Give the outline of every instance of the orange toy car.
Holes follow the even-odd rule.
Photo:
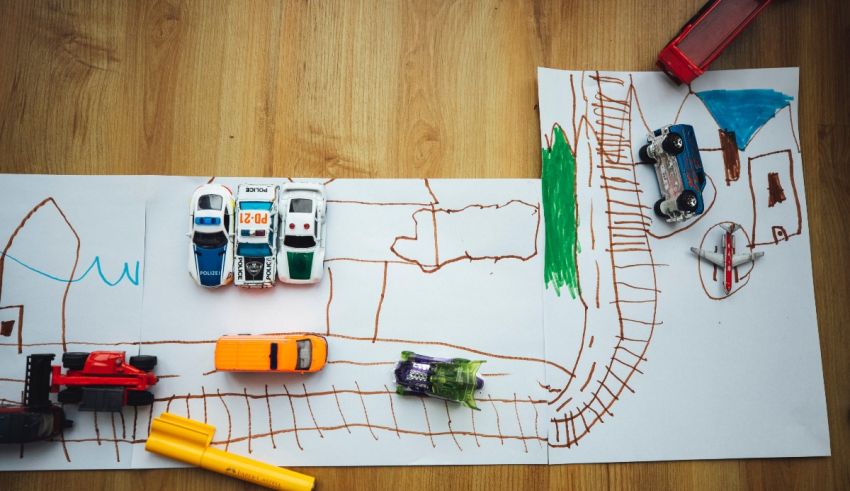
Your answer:
[[[308,334],[286,334],[282,335],[246,335],[224,336],[217,340],[215,354],[215,369],[222,371],[259,372],[309,373],[321,370],[327,362],[327,341],[323,336]]]

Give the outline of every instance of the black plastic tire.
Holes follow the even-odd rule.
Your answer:
[[[127,406],[142,406],[151,405],[154,401],[154,396],[151,392],[147,391],[127,391]]]
[[[64,389],[60,390],[58,394],[58,402],[65,404],[79,404],[82,400],[83,395],[83,391],[81,387],[71,387]]]
[[[63,354],[62,359],[62,363],[64,368],[71,370],[81,370],[84,368],[87,358],[89,354],[84,352],[68,352]]]
[[[669,217],[668,216],[662,212],[660,207],[664,200],[665,199],[660,199],[654,203],[653,209],[656,215],[660,217],[665,219]]]
[[[696,194],[693,191],[685,190],[678,196],[677,201],[677,205],[679,209],[683,212],[690,213],[694,213],[698,206],[698,202]]]
[[[647,144],[642,146],[639,150],[639,159],[640,163],[654,164],[657,161],[649,156],[648,151],[649,145]]]
[[[134,367],[144,371],[149,371],[153,370],[157,363],[157,357],[149,355],[139,355],[137,356],[131,356],[129,360],[129,364]]]
[[[684,149],[684,142],[682,136],[674,132],[670,132],[672,133],[668,133],[662,143],[663,150],[669,154],[674,156],[680,154]]]

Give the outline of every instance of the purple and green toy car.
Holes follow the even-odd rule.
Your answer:
[[[480,366],[484,361],[473,361],[457,358],[447,359],[430,357],[403,350],[401,354],[401,361],[396,364],[395,375],[397,385],[396,392],[402,395],[430,396],[460,403],[472,409],[478,410],[474,397],[474,391],[483,388],[483,380],[476,375]]]

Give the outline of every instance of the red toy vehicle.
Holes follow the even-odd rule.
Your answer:
[[[707,68],[755,17],[769,4],[771,0],[709,0],[697,14],[688,21],[678,34],[659,54],[657,65],[677,82],[689,84],[696,78],[704,73]]]
[[[83,411],[120,411],[124,405],[137,406],[152,404],[154,396],[148,389],[158,381],[157,377],[151,373],[157,362],[157,357],[147,355],[131,356],[127,364],[124,352],[97,351],[90,353],[68,352],[63,355],[62,362],[67,371],[63,376],[61,372],[62,367],[56,365],[52,366],[52,379],[51,392],[58,392],[58,402],[79,404],[79,409]],[[66,387],[60,390],[60,386]]]
[[[67,419],[62,408],[52,403],[49,399],[51,369],[50,364],[55,356],[51,354],[36,354],[27,357],[27,363],[23,405],[0,405],[0,443],[13,443],[20,444],[49,439],[60,435],[64,429],[72,426],[72,421]]]

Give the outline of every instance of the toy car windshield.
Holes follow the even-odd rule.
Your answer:
[[[284,239],[284,245],[295,248],[310,248],[315,246],[316,242],[312,236],[304,236],[286,235]]]
[[[396,393],[403,395],[431,396],[460,403],[472,409],[480,409],[475,405],[474,391],[483,388],[483,380],[477,376],[477,372],[483,361],[473,361],[457,358],[450,359],[434,358],[407,351],[403,351],[401,355],[401,361],[396,365],[395,372],[397,386]]]
[[[311,213],[313,201],[311,199],[299,198],[295,198],[291,200],[290,205],[289,211],[296,213]]]
[[[296,370],[306,370],[310,368],[311,362],[311,351],[312,353],[311,345],[309,340],[298,340],[297,343],[297,359]]]
[[[271,256],[272,252],[270,246],[266,244],[253,244],[250,243],[246,244],[239,244],[237,248],[237,255],[241,256],[250,257],[264,257]]]
[[[211,194],[207,194],[201,196],[198,201],[198,209],[205,210],[221,210],[223,205],[223,200],[221,196]]]
[[[193,241],[196,246],[207,249],[224,247],[227,243],[227,237],[223,232],[213,233],[196,232]]]

